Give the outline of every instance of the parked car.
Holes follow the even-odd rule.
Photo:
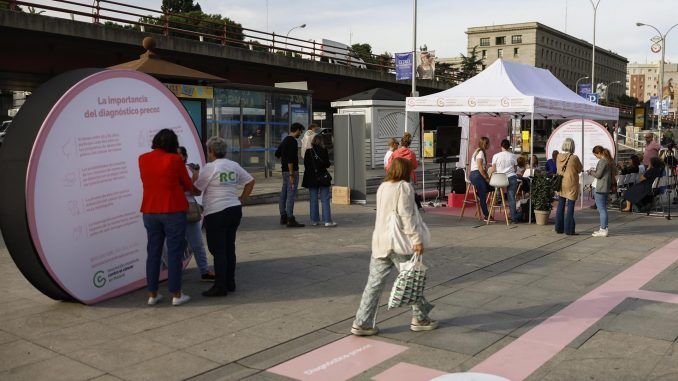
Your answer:
[[[8,121],[3,121],[1,125],[0,126],[0,146],[4,141],[4,137],[5,139],[6,132],[11,123],[11,120],[6,120]]]

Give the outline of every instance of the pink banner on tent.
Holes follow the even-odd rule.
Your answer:
[[[508,134],[508,129],[510,117],[496,117],[475,115],[470,118],[468,159],[467,162],[470,163],[472,155],[478,147],[478,143],[481,137],[488,137],[490,141],[490,147],[486,151],[488,166],[494,154],[498,153],[501,149],[500,144],[502,140],[507,138]]]
[[[355,336],[349,336],[269,369],[267,371],[302,381],[342,381],[347,380],[404,351],[407,347]]]

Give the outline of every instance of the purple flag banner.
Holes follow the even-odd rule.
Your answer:
[[[411,51],[407,53],[395,53],[394,57],[395,61],[396,75],[396,80],[412,80],[412,74],[413,56]]]

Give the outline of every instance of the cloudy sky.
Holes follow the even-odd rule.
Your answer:
[[[408,51],[412,44],[412,0],[199,0],[201,7],[206,13],[217,13],[235,20],[248,28],[285,34],[292,27],[305,23],[307,28],[294,30],[290,36],[306,39],[330,39],[346,43],[370,43],[375,53]],[[418,0],[418,45],[425,44],[440,57],[454,57],[465,51],[466,45],[465,31],[468,27],[499,24],[536,21],[591,42],[593,31],[593,12],[590,0],[475,0],[471,1],[437,0]],[[651,53],[649,39],[658,33],[647,27],[635,27],[637,21],[654,25],[663,33],[678,20],[678,0],[600,0],[597,21],[597,45],[616,52],[628,58],[630,62],[658,61],[661,55]],[[668,61],[678,62],[678,26],[669,34],[666,55]],[[123,0],[121,2],[160,9],[161,0]]]

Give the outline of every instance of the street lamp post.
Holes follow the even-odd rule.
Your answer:
[[[305,22],[304,24],[299,25],[292,28],[286,33],[285,43],[286,47],[288,47],[287,42],[289,34],[294,30],[297,29],[305,28],[306,26]]]
[[[580,82],[580,81],[589,79],[589,76],[585,76],[578,79],[577,80],[575,86],[575,93],[579,94],[578,91],[578,86]]]
[[[593,13],[594,17],[593,22],[593,32],[592,51],[592,55],[591,78],[591,92],[594,92],[596,90],[595,73],[595,65],[596,43],[596,29],[597,9],[600,3],[600,0],[596,0],[595,4],[593,0],[588,0],[590,1],[594,11]]]
[[[646,26],[653,28],[659,35],[661,44],[661,57],[659,73],[659,83],[658,90],[660,105],[663,100],[664,96],[663,95],[664,69],[666,38],[669,32],[678,25],[676,24],[672,26],[663,34],[654,26],[638,22],[636,24],[637,27]],[[663,108],[660,106],[660,111],[658,117],[658,127],[659,141],[661,145],[662,133],[662,114]]]

